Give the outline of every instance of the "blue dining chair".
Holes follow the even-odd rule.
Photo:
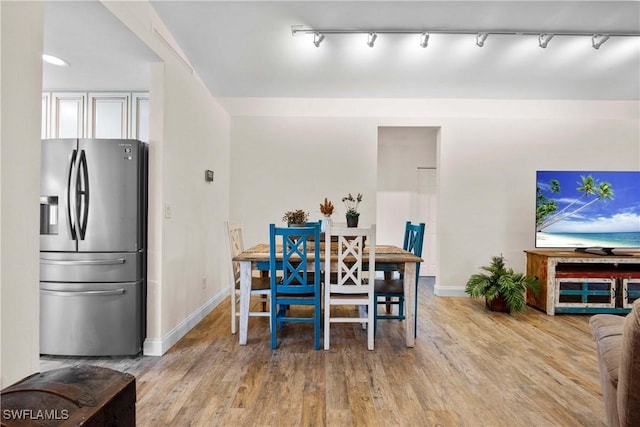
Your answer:
[[[320,349],[321,314],[320,245],[313,242],[320,242],[320,228],[318,223],[308,227],[278,227],[270,223],[270,268],[271,290],[271,348],[276,349],[278,345],[277,334],[283,323],[289,322],[296,323],[304,322],[314,324],[314,346],[316,350]],[[313,306],[313,312],[311,316],[291,315],[290,306]],[[278,259],[280,249],[282,253],[282,259]],[[313,261],[308,260],[313,255]]]
[[[404,278],[402,272],[395,278],[392,272],[389,278],[379,279],[375,279],[375,296],[376,310],[374,310],[374,323],[377,329],[377,319],[383,319],[387,320],[392,319],[405,320],[404,293]],[[405,225],[403,248],[417,256],[422,257],[425,223],[413,224],[408,220]],[[414,329],[414,334],[417,334],[417,308],[418,284],[420,269],[420,263],[416,265],[415,280],[415,297],[416,311]],[[397,314],[393,314],[391,310],[387,309],[385,314],[378,314],[377,305],[385,305],[387,308],[394,305],[398,307]]]
[[[320,233],[320,240],[322,240],[322,234],[321,227],[322,223],[319,219],[318,221],[311,221],[305,222],[305,227],[317,227]],[[310,240],[313,241],[314,237],[310,237]]]

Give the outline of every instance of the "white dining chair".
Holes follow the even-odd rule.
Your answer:
[[[374,350],[374,312],[375,308],[374,291],[375,265],[375,224],[368,228],[342,227],[329,226],[325,231],[325,270],[324,313],[324,349],[328,350],[330,346],[330,327],[332,323],[361,323],[367,330],[367,346],[369,350]],[[344,315],[344,311],[331,310],[340,306],[354,306],[358,306],[357,315],[349,316]],[[365,243],[369,249],[369,263],[364,263],[364,255]],[[330,261],[333,251],[337,251],[337,261]]]
[[[231,304],[231,331],[234,335],[237,331],[237,326],[240,315],[239,305],[240,301],[240,266],[238,262],[232,260],[234,257],[244,251],[244,244],[241,224],[225,222],[228,237],[227,241],[229,250],[233,275],[233,281],[230,288]],[[269,277],[252,277],[248,317],[266,317],[270,319],[270,305],[269,301],[270,295],[270,281]],[[256,298],[260,298],[262,311],[252,310],[252,303]]]

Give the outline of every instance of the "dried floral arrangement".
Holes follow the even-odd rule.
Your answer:
[[[320,204],[320,211],[323,215],[328,216],[332,215],[332,214],[334,210],[334,206],[331,201],[329,201],[325,196],[324,202]]]

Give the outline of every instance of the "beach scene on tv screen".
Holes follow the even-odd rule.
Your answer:
[[[538,171],[536,179],[536,248],[587,248],[592,247],[615,248],[640,248],[640,171]]]

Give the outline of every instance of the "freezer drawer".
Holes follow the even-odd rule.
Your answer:
[[[142,251],[131,253],[66,253],[40,252],[40,281],[45,282],[131,282],[139,280],[143,277],[143,262]]]
[[[68,283],[40,283],[40,354],[79,356],[102,356],[137,355],[142,349],[143,312],[142,307],[143,286],[142,281],[130,283],[80,284]]]

